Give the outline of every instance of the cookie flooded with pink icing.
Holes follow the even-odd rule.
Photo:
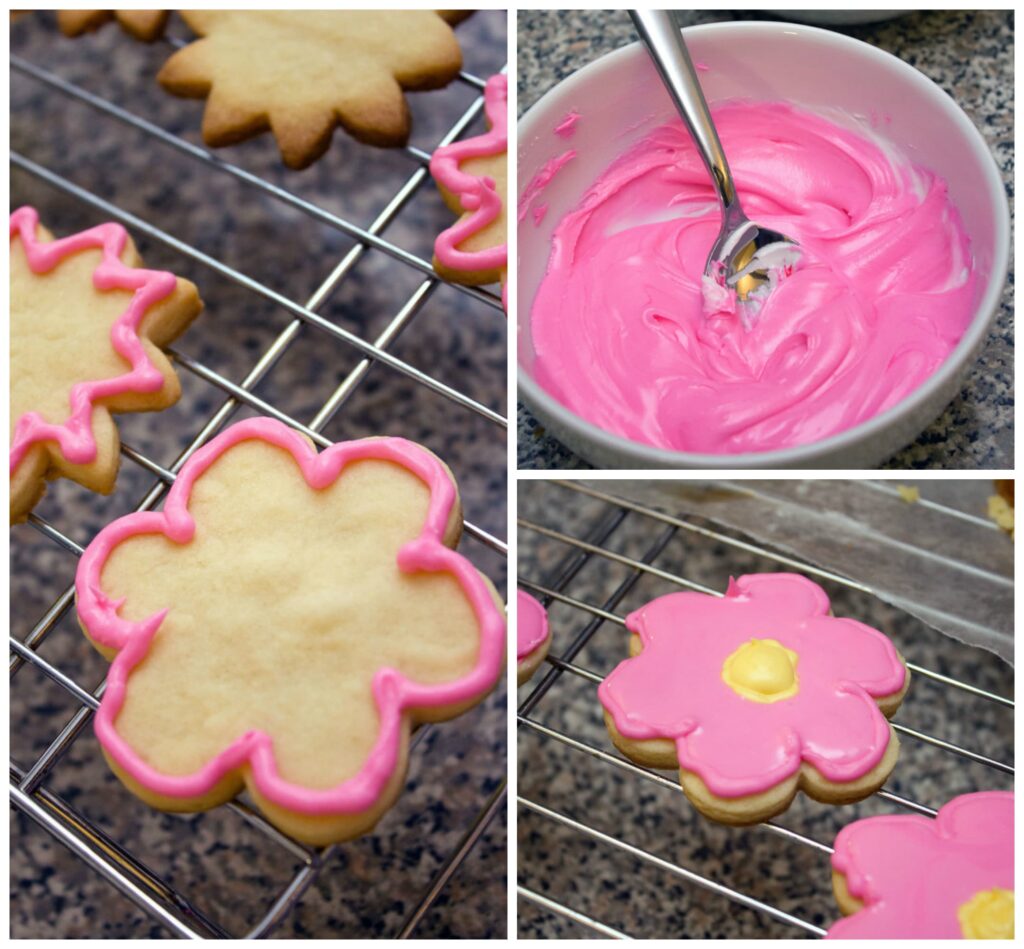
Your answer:
[[[731,580],[724,597],[686,591],[659,597],[627,616],[626,625],[632,634],[631,655],[608,675],[597,691],[612,740],[626,756],[648,767],[679,769],[683,789],[698,811],[724,823],[743,824],[764,820],[785,810],[799,789],[824,802],[841,803],[864,798],[882,786],[896,762],[899,744],[887,717],[895,713],[909,685],[909,672],[887,636],[853,619],[833,617],[825,590],[801,575],[782,573],[748,575]]]
[[[703,269],[719,228],[720,210],[707,173],[684,126],[677,119],[653,131],[610,164],[554,228],[546,273],[530,306],[535,380],[566,408],[609,433],[665,449],[723,455],[763,452],[814,443],[860,424],[898,405],[935,373],[958,344],[972,318],[979,291],[969,238],[943,181],[915,156],[904,155],[849,117],[820,115],[783,103],[733,101],[712,110],[745,212],[751,219],[794,239],[801,249],[799,264],[781,280],[750,322],[723,298],[705,309]]]
[[[86,635],[112,664],[94,725],[104,756],[126,787],[156,809],[189,812],[212,808],[246,789],[253,802],[279,829],[308,844],[323,845],[366,833],[395,801],[404,783],[411,731],[419,724],[450,719],[480,702],[497,683],[505,663],[504,607],[490,582],[455,550],[463,523],[456,486],[445,464],[423,447],[399,438],[373,438],[335,444],[319,453],[308,439],[277,421],[261,418],[236,423],[195,453],[178,474],[161,512],[134,513],[115,521],[98,534],[81,558],[75,581],[79,619]]]
[[[547,655],[550,645],[550,634],[547,613],[543,606],[531,595],[519,589],[517,593],[517,672],[518,684],[522,685],[531,677]]]
[[[156,410],[171,406],[179,397],[181,385],[162,349],[184,331],[203,307],[193,284],[170,273],[143,269],[142,261],[125,229],[116,223],[103,224],[58,240],[39,223],[38,212],[26,205],[10,215],[10,521],[23,521],[44,493],[45,481],[64,476],[100,493],[112,492],[119,465],[119,435],[110,413]]]
[[[486,134],[460,140],[437,149],[431,158],[430,170],[448,207],[462,217],[437,237],[434,250],[434,267],[444,278],[461,284],[480,285],[501,282],[503,290],[507,274],[507,153],[508,131],[507,102],[507,76],[500,74],[487,79],[484,94],[485,111],[488,127]]]
[[[841,909],[846,916],[829,929],[828,938],[859,939],[1014,939],[1014,796],[1012,792],[982,792],[962,795],[943,805],[935,819],[911,813],[870,817],[844,827],[837,836],[832,860],[833,886]]]

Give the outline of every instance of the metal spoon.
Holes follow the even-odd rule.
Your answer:
[[[782,234],[751,222],[743,211],[727,161],[694,67],[679,28],[670,11],[646,10],[630,10],[630,16],[691,136],[711,177],[722,208],[721,228],[708,256],[704,273],[720,282],[723,277],[726,285],[735,289],[740,300],[746,301],[750,293],[769,280],[769,267],[791,258],[796,244]],[[770,245],[792,245],[765,250]]]

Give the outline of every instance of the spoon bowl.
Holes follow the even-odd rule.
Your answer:
[[[706,288],[708,280],[735,292],[740,304],[757,302],[759,307],[778,280],[778,261],[783,261],[786,268],[791,267],[798,255],[795,247],[784,248],[793,241],[780,233],[751,222],[744,212],[725,153],[681,31],[670,10],[630,10],[630,16],[669,95],[690,133],[712,181],[721,206],[722,218],[719,233],[709,253],[704,270]],[[748,325],[753,316],[741,313],[744,324]],[[721,289],[713,293],[720,297]]]

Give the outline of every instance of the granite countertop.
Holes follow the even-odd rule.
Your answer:
[[[22,155],[294,300],[305,303],[354,245],[350,237],[15,70],[11,80],[11,148]],[[429,728],[412,754],[406,790],[372,834],[340,847],[274,935],[301,938],[394,936],[507,771],[505,683],[480,706],[455,721]],[[224,807],[188,818],[163,815],[139,802],[110,774],[89,725],[43,782],[233,935],[242,935],[260,919],[299,869],[294,857]],[[383,367],[375,367],[323,431],[334,440],[382,434],[406,436],[431,448],[451,466],[460,485],[467,519],[503,538],[506,525],[506,431]],[[15,938],[160,938],[169,933],[15,808],[11,826],[11,930]],[[154,77],[172,50],[166,42],[139,44],[113,25],[74,41],[58,34],[51,13],[26,15],[12,24],[11,52],[198,146],[203,103],[169,96]],[[442,283],[391,347],[392,353],[504,414],[507,322],[503,314]],[[285,170],[270,135],[218,151],[216,155],[366,228],[420,165],[410,153],[365,147],[338,130],[327,155],[302,173]],[[159,241],[134,233],[146,266],[171,270],[199,285],[206,311],[174,347],[238,384],[292,319],[288,312]],[[506,827],[502,810],[416,930],[418,937],[502,937],[506,930]],[[356,350],[307,325],[256,389],[256,394],[306,424],[361,358]],[[421,273],[371,249],[319,309],[322,316],[368,340],[375,340],[424,280]],[[25,524],[11,534],[11,623],[13,636],[23,639],[73,578],[76,559]],[[121,417],[124,442],[167,468],[225,399],[220,389],[181,369],[183,397],[164,413]],[[125,459],[114,494],[104,499],[66,481],[54,484],[36,511],[79,544],[138,503],[153,484],[153,477]],[[27,666],[11,684],[11,756],[22,768],[32,765],[77,708],[62,689]],[[11,207],[31,202],[49,229],[62,236],[108,219],[108,215],[16,168],[11,175]],[[400,247],[429,261],[435,235],[454,220],[429,178],[383,234]],[[72,611],[45,637],[40,654],[90,691],[102,681],[108,666],[81,636]],[[411,144],[429,152],[478,94],[458,81],[444,90],[408,96],[415,121]],[[481,11],[457,27],[467,70],[483,78],[500,70],[506,59],[506,15]],[[504,591],[505,559],[466,537],[460,548]],[[172,34],[185,39],[189,30],[174,16]],[[481,116],[469,134],[484,130]]]
[[[664,787],[518,725],[518,795],[825,929],[839,916],[831,890],[828,854],[760,827],[729,828],[700,817],[675,785],[677,774],[659,771],[671,784]],[[730,900],[521,806],[518,810],[518,883],[637,938],[794,938],[809,933]],[[908,661],[1007,697],[1013,695],[1013,669],[992,653],[960,643],[880,600],[832,581],[822,580],[836,615],[852,617],[884,631]],[[916,674],[894,722],[1013,765],[1014,711]],[[1013,789],[1013,777],[902,734],[900,758],[885,788],[934,809],[963,792]],[[657,568],[722,591],[731,575],[784,569],[776,561],[706,537],[679,530],[653,562]],[[528,714],[532,720],[619,758],[608,736],[593,681],[564,672]],[[518,486],[520,518],[584,539],[613,507],[547,480],[522,480]],[[800,795],[776,823],[830,847],[840,827],[867,815],[910,812],[876,795],[856,805],[829,806]],[[551,587],[572,548],[524,526],[518,532],[518,576]],[[600,607],[634,571],[602,557],[592,557],[563,589],[568,596]],[[1013,578],[1013,544],[1008,536],[987,526],[932,510],[928,516],[948,518],[950,538],[991,541],[982,558],[994,576]],[[573,664],[603,677],[627,656],[627,635],[621,626],[605,622],[598,624]],[[989,481],[954,482],[916,481],[923,498],[981,517],[991,488]],[[582,938],[596,934],[521,898],[518,902],[519,936],[526,938]],[[603,546],[639,560],[664,532],[664,525],[630,512]],[[551,656],[561,657],[594,617],[566,604],[550,605]],[[646,573],[611,611],[620,616],[679,586]],[[907,549],[907,569],[929,573],[932,561]],[[522,704],[551,666],[546,664],[517,693]],[[630,491],[613,479],[592,483],[612,495]],[[702,488],[676,482],[697,508]],[[686,514],[684,520],[715,529],[715,521]],[[716,485],[710,485],[704,510],[716,499]],[[863,499],[885,495],[863,489]],[[743,538],[739,532],[725,528],[724,535]]]
[[[919,12],[882,23],[837,29],[893,54],[923,72],[954,98],[985,137],[1001,171],[1013,212],[1013,81],[1014,15],[1013,11]],[[883,468],[1009,469],[1013,467],[1013,264],[991,335],[958,396],[917,441],[882,464]],[[520,116],[551,87],[586,64],[636,39],[626,12],[537,10],[518,12],[518,105]],[[521,402],[518,408],[518,466],[522,468],[567,469],[591,468],[590,464],[549,435]],[[758,11],[682,11],[677,14],[684,25],[733,20],[775,19]]]

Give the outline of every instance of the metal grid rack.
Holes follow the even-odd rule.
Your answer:
[[[571,733],[572,727],[551,728],[534,715],[545,701],[548,709],[566,704],[565,683],[573,678],[598,686],[604,675],[578,664],[578,656],[606,623],[624,628],[624,618],[617,608],[641,579],[649,576],[672,587],[721,596],[722,592],[655,565],[674,537],[681,534],[690,544],[721,544],[729,557],[752,555],[821,580],[874,596],[868,588],[837,574],[704,525],[695,517],[676,518],[587,484],[556,480],[530,483],[530,487],[544,485],[543,511],[561,511],[553,518],[564,523],[573,499],[568,493],[598,502],[596,514],[585,517],[586,531],[577,526],[574,534],[519,516],[520,552],[525,537],[549,548],[547,554],[564,553],[545,582],[536,582],[536,566],[519,562],[518,586],[538,597],[547,608],[561,603],[580,617],[581,627],[570,627],[574,635],[560,641],[559,630],[566,630],[565,622],[554,626],[554,643],[545,665],[523,689],[528,695],[519,705],[517,723],[520,737],[533,737],[538,756],[550,742],[571,750],[568,763],[590,759],[623,775],[629,798],[638,799],[644,794],[644,782],[683,796],[677,777],[641,767],[617,753],[610,743],[592,744]],[[659,888],[675,880],[710,892],[789,927],[794,935],[821,937],[827,933],[823,927],[730,884],[702,873],[700,866],[686,865],[628,841],[629,825],[612,835],[567,812],[588,806],[576,799],[557,806],[521,794],[516,798],[520,815],[540,818],[542,836],[548,826],[569,832],[556,839],[592,848],[603,862],[625,854],[639,868],[651,870]],[[569,906],[572,899],[538,891],[549,887],[547,878],[525,886],[522,829],[518,894],[524,904],[569,921],[598,937],[628,939],[630,923],[598,918],[601,914]],[[957,744],[893,722],[899,738],[926,744],[1004,775],[1014,775],[1013,765]],[[908,661],[907,666],[916,677],[930,679],[943,689],[962,691],[1010,716],[1015,704],[1010,698]],[[786,825],[794,820],[792,811],[755,827],[758,831],[826,856],[833,852],[829,844]],[[618,565],[613,579],[607,569],[595,587],[610,592],[599,604],[566,592],[582,569],[596,561],[599,566]],[[642,556],[628,556],[610,548],[626,518],[641,519],[651,542]],[[902,810],[932,816],[937,812],[916,800],[883,788],[875,796]],[[964,519],[962,512],[944,509],[949,514]],[[550,841],[544,841],[544,853],[554,848]],[[712,823],[697,817],[704,829]],[[995,525],[973,520],[995,531]],[[683,812],[691,810],[683,797]]]
[[[154,480],[134,509],[141,512],[159,505],[184,463],[243,406],[287,423],[324,448],[333,443],[321,431],[339,413],[377,363],[452,402],[454,426],[466,411],[482,418],[504,433],[507,419],[469,395],[393,355],[388,349],[418,314],[441,282],[431,263],[387,239],[385,232],[428,180],[430,153],[412,146],[404,148],[414,170],[368,227],[363,227],[262,178],[17,55],[11,55],[11,68],[75,107],[84,106],[198,162],[213,176],[231,176],[260,195],[288,206],[356,241],[306,301],[295,301],[22,154],[12,151],[11,164],[69,197],[125,225],[131,234],[143,235],[286,311],[293,318],[237,384],[179,349],[169,350],[175,365],[211,386],[222,402],[168,468],[123,443],[122,455]],[[188,938],[229,938],[234,935],[199,909],[186,895],[44,786],[45,779],[82,734],[103,694],[104,683],[90,690],[38,653],[42,643],[71,609],[74,588],[69,586],[54,600],[23,639],[10,636],[12,691],[19,671],[28,663],[62,688],[77,704],[77,710],[61,727],[43,753],[26,768],[10,761],[11,802],[172,934]],[[255,394],[255,390],[301,334],[320,332],[363,356],[306,424]],[[419,274],[423,280],[374,339],[365,339],[317,314],[361,259],[371,252],[387,255],[397,265]],[[244,935],[249,938],[265,937],[281,922],[329,862],[337,847],[313,848],[288,838],[240,800],[227,805],[299,865],[286,887],[268,899],[265,911]],[[495,762],[497,788],[485,799],[394,936],[410,937],[506,802],[504,762]],[[500,298],[488,289],[449,285],[474,301],[488,318],[504,320]],[[32,513],[29,524],[68,554],[78,556],[84,549],[54,525]],[[482,94],[455,121],[438,145],[459,139],[483,112]],[[467,519],[464,530],[474,543],[506,557],[506,543]],[[484,79],[463,71],[458,81],[480,94]],[[411,744],[414,749],[429,731],[430,725],[419,728]],[[162,42],[173,48],[186,43],[170,36]],[[504,378],[495,380],[495,392],[504,392]]]

